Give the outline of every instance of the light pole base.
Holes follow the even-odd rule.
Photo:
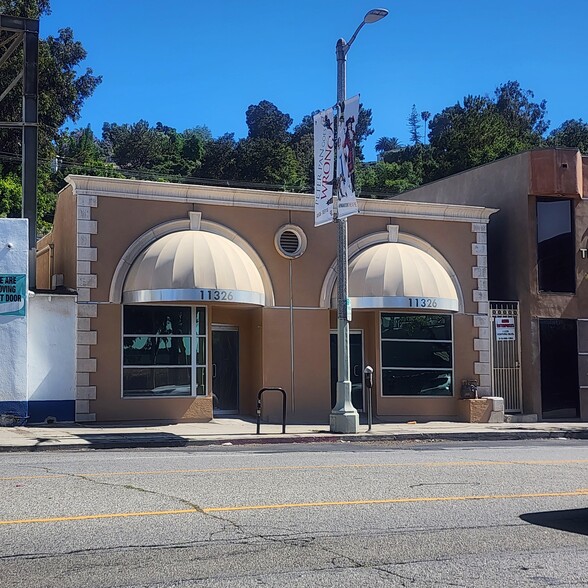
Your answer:
[[[345,434],[352,433],[357,433],[359,429],[359,416],[357,410],[352,410],[354,411],[344,412],[334,411],[330,413],[330,433],[341,433]]]

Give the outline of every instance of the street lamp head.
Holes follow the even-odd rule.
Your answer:
[[[379,8],[368,11],[364,18],[347,44],[343,39],[338,40],[337,49],[338,60],[344,60],[346,55],[359,32],[365,24],[370,24],[379,21],[388,15],[388,10],[383,8]]]
[[[378,9],[373,9],[368,12],[365,16],[363,22],[366,24],[370,24],[378,21],[388,15],[388,10],[383,8],[376,8]]]

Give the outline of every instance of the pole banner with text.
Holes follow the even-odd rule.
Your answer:
[[[333,218],[333,189],[334,167],[334,112],[331,108],[317,114],[313,117],[314,127],[314,159],[315,227],[331,222]]]
[[[337,167],[339,191],[338,196],[338,218],[345,218],[358,212],[355,189],[355,166],[356,144],[356,127],[359,115],[359,94],[338,105],[339,111],[337,122]]]

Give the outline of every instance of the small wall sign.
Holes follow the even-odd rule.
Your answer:
[[[498,317],[495,319],[496,331],[496,341],[514,341],[516,336],[515,333],[515,317]]]
[[[26,274],[0,274],[0,316],[25,316],[26,312],[26,299],[27,295],[26,282]]]

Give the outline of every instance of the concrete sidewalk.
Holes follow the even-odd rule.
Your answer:
[[[357,434],[330,434],[329,424],[307,425],[287,425],[286,434],[282,434],[281,425],[261,424],[261,435],[256,435],[256,423],[254,419],[232,418],[218,418],[206,423],[157,424],[83,425],[12,426],[0,428],[0,451],[36,451],[61,449],[74,450],[129,448],[143,448],[282,443],[292,443],[390,441],[446,441],[507,440],[562,438],[588,440],[588,422],[508,423],[495,423],[479,424],[452,422],[401,423],[375,423],[369,433],[366,425],[362,424]]]

